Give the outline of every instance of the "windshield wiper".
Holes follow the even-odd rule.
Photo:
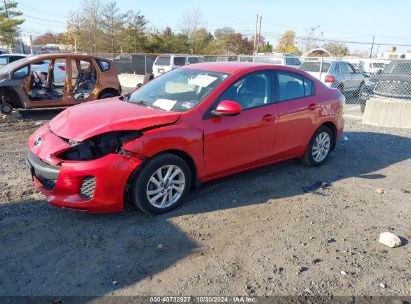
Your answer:
[[[121,96],[120,95],[120,100],[128,102],[130,98],[131,94],[131,92],[126,94]]]

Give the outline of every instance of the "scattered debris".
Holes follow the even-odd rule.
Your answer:
[[[380,194],[384,194],[387,193],[387,190],[382,188],[377,188],[375,191]]]
[[[309,268],[307,267],[298,267],[297,272],[297,274],[299,274],[309,270]]]
[[[164,248],[163,244],[160,244],[156,247],[159,249],[160,249]]]
[[[347,136],[344,136],[344,141],[348,141],[349,140]]]
[[[380,287],[384,289],[388,287],[387,286],[385,283],[380,283]]]
[[[379,238],[379,242],[389,247],[393,248],[398,247],[402,245],[401,239],[397,236],[394,234],[390,232],[385,232],[381,233]]]
[[[411,193],[411,191],[406,189],[401,189],[401,192],[406,193],[404,194],[408,194]]]
[[[344,271],[339,272],[342,274],[340,275],[346,276],[348,274]]]
[[[119,282],[117,281],[112,281],[112,284],[115,285]]]
[[[326,181],[318,181],[316,182],[302,187],[304,191],[304,192],[309,193],[314,192],[317,190],[325,188],[328,188],[332,186],[332,182],[334,182],[341,179],[344,176],[340,175],[338,175]]]
[[[323,261],[319,258],[317,258],[313,260],[312,263],[315,264],[322,262]]]
[[[331,187],[331,183],[326,181],[318,181],[316,182],[302,187],[304,191],[308,193],[313,192],[319,189]]]

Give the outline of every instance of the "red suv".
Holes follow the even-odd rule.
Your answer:
[[[307,165],[318,166],[324,163],[333,149],[343,130],[342,110],[344,98],[338,90],[329,88],[303,71],[288,67],[251,63],[200,63],[173,70],[153,80],[128,95],[78,105],[67,109],[36,131],[28,140],[27,164],[37,188],[44,193],[49,203],[54,206],[88,212],[110,212],[122,210],[125,199],[129,200],[144,212],[157,214],[166,212],[180,205],[189,190],[203,183],[225,176],[290,159],[300,158]]]

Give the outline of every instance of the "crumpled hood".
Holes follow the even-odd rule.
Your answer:
[[[163,111],[149,108],[120,100],[119,97],[89,102],[68,108],[52,119],[49,125],[52,132],[60,137],[77,141],[82,141],[94,136],[112,131],[131,130],[139,130],[160,125],[171,124],[177,121],[180,116],[179,113]]]

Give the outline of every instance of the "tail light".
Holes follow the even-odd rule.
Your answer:
[[[335,82],[335,78],[331,75],[326,75],[325,78],[325,82],[328,83],[333,83]]]
[[[66,71],[66,67],[64,66],[58,66],[59,69],[63,71]]]

